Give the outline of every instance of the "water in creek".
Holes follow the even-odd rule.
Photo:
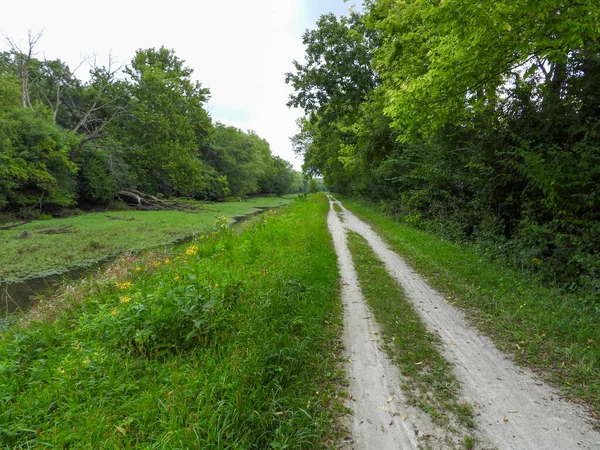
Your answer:
[[[109,259],[93,263],[88,266],[76,268],[65,272],[32,278],[16,282],[0,282],[0,317],[20,311],[26,311],[33,305],[39,296],[54,293],[63,282],[76,281],[80,280],[91,274],[96,270],[104,266],[115,258],[109,258]],[[265,211],[267,208],[256,208],[259,210],[244,216],[239,216],[233,217],[231,225],[243,222]],[[193,239],[196,234],[176,239],[172,244],[182,243]]]

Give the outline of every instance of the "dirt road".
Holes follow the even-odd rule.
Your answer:
[[[592,429],[592,422],[583,408],[561,399],[556,391],[541,381],[530,371],[516,366],[509,358],[498,351],[490,340],[466,324],[463,313],[446,303],[441,295],[428,286],[400,257],[389,249],[374,231],[331,197],[328,221],[337,253],[342,282],[342,299],[344,303],[344,337],[348,360],[349,396],[348,406],[354,413],[349,425],[353,439],[352,449],[407,449],[419,447],[420,436],[436,436],[441,448],[445,448],[444,431],[436,428],[426,415],[406,404],[400,390],[401,380],[399,374],[377,343],[378,325],[373,321],[360,291],[350,254],[346,242],[346,230],[355,231],[365,238],[391,274],[404,289],[430,331],[438,333],[445,344],[444,357],[454,364],[454,373],[463,385],[462,398],[475,406],[477,428],[475,434],[479,438],[478,449],[496,448],[500,450],[551,449],[600,449],[600,434]],[[343,222],[333,208],[333,203],[338,203],[342,209]]]

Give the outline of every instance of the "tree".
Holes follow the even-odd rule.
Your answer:
[[[307,192],[310,193],[316,193],[321,191],[318,181],[314,178],[311,178],[308,182],[308,187]]]
[[[305,64],[294,61],[296,72],[286,74],[286,82],[291,84],[295,90],[287,106],[303,108],[307,116],[299,122],[301,132],[292,141],[296,152],[304,154],[305,159],[303,170],[310,175],[324,175],[330,187],[342,191],[349,186],[352,175],[351,165],[356,142],[355,126],[361,114],[361,105],[367,101],[378,83],[378,78],[371,66],[373,51],[377,48],[378,38],[376,34],[367,29],[361,15],[352,12],[349,17],[338,18],[332,14],[320,16],[316,29],[305,32],[303,39],[306,49]]]
[[[12,56],[20,78],[21,80],[21,89],[22,107],[24,108],[31,107],[30,90],[29,85],[31,65],[34,60],[35,51],[35,47],[42,35],[41,31],[34,34],[30,29],[28,32],[28,39],[26,47],[23,47],[13,39],[10,37],[5,35],[4,37],[10,48],[10,52]]]
[[[243,196],[259,192],[259,180],[265,173],[267,158],[270,158],[270,151],[268,143],[259,137],[253,132],[244,132],[236,128],[217,123],[215,127],[214,141],[212,145],[212,151],[207,160],[218,172],[226,176],[231,196]]]
[[[323,175],[328,187],[364,195],[416,225],[440,232],[451,238],[475,241],[520,267],[535,270],[548,279],[598,288],[600,273],[596,248],[600,248],[600,94],[600,6],[584,0],[506,1],[461,2],[457,0],[427,2],[420,0],[367,0],[364,17],[356,15],[340,19],[326,15],[318,21],[316,29],[305,33],[306,57],[304,64],[295,62],[296,73],[286,75],[295,90],[289,105],[305,109],[299,132],[293,139],[294,150],[304,155],[303,171],[314,176]]]
[[[129,148],[126,157],[128,162],[136,171],[141,188],[154,193],[159,192],[164,194],[195,195],[204,189],[203,165],[198,156],[198,151],[212,133],[212,126],[210,118],[203,107],[208,98],[209,92],[198,83],[191,80],[192,70],[186,67],[183,60],[179,59],[173,51],[162,47],[158,49],[138,50],[130,67],[124,71],[129,75],[128,93],[131,99],[128,109],[128,117],[121,122],[120,136]]]
[[[51,114],[46,111],[19,108],[0,115],[0,207],[25,208],[34,209],[40,212],[46,207],[69,206],[74,203],[76,196],[74,175],[78,167],[69,160],[69,154],[74,144],[73,137],[52,122]]]

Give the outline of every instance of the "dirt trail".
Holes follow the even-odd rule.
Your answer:
[[[476,405],[477,434],[482,448],[513,449],[517,450],[532,449],[600,449],[600,434],[592,429],[592,421],[583,408],[561,399],[554,389],[545,384],[530,371],[518,367],[495,347],[489,338],[481,335],[467,324],[463,313],[446,303],[441,295],[428,286],[398,255],[391,251],[372,229],[332,198],[329,223],[340,262],[344,287],[342,294],[346,307],[346,317],[345,342],[357,361],[373,356],[361,353],[377,353],[376,348],[364,348],[364,336],[355,330],[353,322],[369,315],[363,303],[355,307],[362,300],[345,240],[346,230],[355,231],[365,238],[391,274],[403,287],[430,331],[438,333],[445,345],[444,356],[454,364],[454,372],[463,385],[462,399]],[[404,424],[399,442],[391,440],[389,445],[375,441],[360,428],[354,427],[353,431],[357,449],[368,448],[391,449],[415,448],[415,440],[407,440],[408,428],[423,429],[429,427],[429,423]],[[371,379],[361,380],[363,376],[377,377],[373,370],[367,368],[364,375],[352,362],[350,393],[359,391],[362,382],[376,390],[367,397],[378,397],[377,407],[381,406],[379,398],[389,398],[392,394],[387,391],[378,394],[378,390],[389,385],[389,375],[384,375],[386,382],[377,382]],[[354,425],[360,421],[360,398],[356,397]],[[343,223],[333,210],[333,203],[338,203],[343,210]],[[389,428],[389,438],[398,431]],[[367,412],[371,418],[372,407]]]
[[[328,225],[332,235],[338,259],[342,289],[341,295],[344,306],[344,336],[346,367],[349,382],[347,407],[354,412],[347,425],[353,437],[342,448],[355,450],[372,449],[383,450],[417,448],[419,439],[424,436],[442,437],[445,432],[435,427],[424,413],[416,408],[408,406],[400,388],[400,375],[398,370],[379,347],[379,326],[372,318],[360,290],[355,270],[347,244],[345,228],[335,212],[331,210],[328,217]]]

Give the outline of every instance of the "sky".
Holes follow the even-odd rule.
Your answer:
[[[98,64],[106,65],[110,53],[118,64],[128,64],[138,49],[166,47],[173,50],[195,72],[191,76],[212,92],[206,109],[214,120],[246,130],[253,130],[270,143],[272,153],[290,162],[298,171],[303,161],[294,155],[289,138],[298,132],[295,121],[303,112],[287,108],[286,103],[292,90],[285,82],[285,73],[293,70],[292,60],[303,61],[302,35],[307,28],[313,28],[319,16],[326,13],[345,14],[356,1],[331,0],[197,0],[193,2],[181,0],[160,1],[152,0],[105,0],[101,2],[85,2],[69,0],[30,0],[26,2],[9,2],[1,8],[0,32],[26,45],[28,30],[44,32],[36,47],[38,59],[62,59],[74,70],[86,56],[95,55]],[[82,65],[76,73],[79,79],[86,79],[89,66]],[[8,50],[7,44],[2,40],[0,50]]]

